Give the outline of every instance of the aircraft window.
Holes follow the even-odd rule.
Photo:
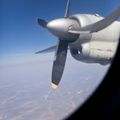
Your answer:
[[[65,7],[63,5],[66,0],[60,1],[53,0],[51,5],[49,0],[18,0],[20,1],[14,0],[12,2],[9,0],[0,0],[1,9],[0,14],[1,17],[0,22],[0,120],[59,120],[63,119],[68,116],[72,113],[86,101],[93,93],[101,83],[109,68],[117,48],[119,31],[118,31],[113,27],[120,27],[119,22],[111,25],[113,25],[111,29],[107,29],[106,25],[103,20],[101,24],[92,24],[87,26],[82,29],[82,25],[84,25],[86,21],[89,23],[89,19],[90,15],[86,14],[75,16],[75,22],[81,22],[79,30],[83,30],[81,31],[79,36],[79,31],[74,30],[76,24],[73,23],[72,26],[67,26],[67,24],[63,24],[71,16],[78,11],[75,11],[77,3],[78,2],[80,9],[86,10],[90,13],[97,10],[94,7],[86,6],[86,1],[78,1],[70,0],[72,2],[71,6],[75,9],[69,13],[69,0],[66,8],[66,12],[63,13]],[[102,3],[104,1],[94,1],[89,3],[95,5],[95,3],[100,7],[98,3]],[[111,5],[109,8],[107,3],[106,7],[112,12],[106,12],[110,13],[114,13]],[[107,31],[96,33],[95,30],[99,31],[105,27]],[[113,0],[113,9],[116,2],[116,9],[118,3]],[[116,13],[109,22],[113,21],[113,17],[118,18]],[[66,32],[68,28],[73,30],[68,33]],[[63,19],[58,19],[61,14],[63,15]],[[101,11],[101,7],[99,12],[105,12],[105,10]],[[84,11],[79,10],[80,14]],[[99,17],[98,13],[94,15]],[[36,21],[36,17],[40,17]],[[79,19],[76,21],[77,17]]]

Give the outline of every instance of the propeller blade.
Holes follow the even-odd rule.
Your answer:
[[[90,33],[97,32],[109,26],[110,25],[116,20],[120,17],[120,7],[114,11],[109,15],[103,19],[95,23],[88,25],[84,27],[79,30],[71,30],[67,31],[70,33],[77,34],[86,34]]]
[[[68,43],[68,41],[60,40],[57,47],[56,55],[55,56],[56,58],[53,63],[52,78],[52,84],[51,84],[53,88],[57,88],[58,85],[61,79],[64,69],[67,55]]]
[[[109,15],[103,19],[91,25],[89,25],[81,29],[83,31],[90,31],[92,34],[92,32],[96,32],[101,30],[109,26],[110,25],[116,20],[120,17],[120,7],[118,8]]]
[[[38,18],[37,21],[39,25],[45,28],[46,28],[46,27],[48,23],[48,22],[42,19]]]
[[[43,50],[35,52],[35,54],[37,54],[49,52],[55,51],[57,46],[55,46],[57,45],[53,46]]]
[[[70,0],[68,0],[67,3],[65,14],[65,16],[63,17],[68,18],[70,15]]]
[[[74,30],[70,30],[67,32],[74,34],[89,34],[91,32],[89,31],[82,31]]]

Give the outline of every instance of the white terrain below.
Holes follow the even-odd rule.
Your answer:
[[[58,88],[56,89],[55,90],[51,88],[51,78],[53,59],[53,53],[48,53],[50,54],[34,55],[31,57],[24,57],[24,59],[20,59],[14,60],[14,59],[3,61],[1,62],[0,67],[0,120],[60,120],[64,118],[76,110],[78,107],[82,105],[87,98],[91,95],[101,82],[103,78],[109,67],[109,65],[106,66],[102,66],[98,64],[87,64],[77,61],[70,56],[70,54],[68,54],[68,55],[64,72],[63,76]]]

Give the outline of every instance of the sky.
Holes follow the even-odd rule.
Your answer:
[[[33,54],[37,51],[56,44],[57,42],[57,38],[50,33],[45,29],[41,28],[37,23],[36,20],[38,17],[43,18],[48,21],[54,19],[63,17],[65,12],[66,2],[68,0],[0,0],[0,58],[4,57],[5,56],[15,56],[23,54]],[[104,0],[106,1],[100,0],[71,0],[71,5],[70,12],[71,10],[71,15],[78,13],[97,13],[103,16],[107,15],[118,7],[120,6],[120,0]]]
[[[49,21],[53,19],[60,18],[64,16],[66,4],[66,0],[0,0],[0,84],[0,102],[0,118],[6,119],[13,120],[12,118],[19,120],[28,118],[29,120],[37,118],[43,120],[45,116],[55,117],[54,115],[63,117],[64,114],[74,109],[81,103],[85,101],[88,96],[93,92],[100,82],[109,66],[102,66],[98,64],[91,64],[81,63],[75,59],[71,59],[70,60],[71,56],[67,56],[69,60],[66,63],[66,67],[64,71],[63,77],[61,81],[61,87],[56,91],[50,91],[51,74],[53,61],[53,52],[46,55],[36,56],[34,53],[37,51],[56,44],[58,39],[50,33],[45,29],[41,27],[37,24],[36,19],[39,17]],[[119,6],[120,6],[120,0],[71,0],[71,15],[78,13],[97,13],[103,16],[107,15]],[[18,59],[20,59],[23,63],[19,65]],[[24,54],[27,58],[24,59]],[[11,65],[11,61],[14,63]],[[43,113],[41,117],[41,112]]]
[[[23,63],[21,63],[15,64],[17,63],[6,65],[7,64],[0,66],[0,120],[61,120],[72,113],[75,110],[84,103],[87,99],[94,91],[101,82],[101,81],[105,74],[109,66],[104,66],[104,67],[98,64],[88,64],[77,61],[70,56],[69,55],[65,66],[64,74],[63,75],[60,83],[58,89],[52,89],[51,86],[51,77],[52,69],[53,57],[51,57],[53,53],[52,53],[45,57],[42,56],[34,61],[27,61]]]

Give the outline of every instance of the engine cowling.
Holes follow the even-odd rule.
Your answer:
[[[82,44],[82,54],[85,56],[87,56],[94,59],[102,59],[109,60],[113,58],[115,53],[116,53],[117,43],[118,42],[105,42],[105,41],[101,43],[101,41],[93,41],[91,42],[90,42],[86,44]]]
[[[77,60],[89,63],[95,63],[105,64],[109,63],[114,56],[115,52],[116,54],[116,50],[118,43],[116,41],[118,40],[119,34],[120,33],[114,34],[113,35],[113,30],[111,28],[113,27],[109,27],[109,29],[106,29],[101,31],[97,33],[92,34],[90,33],[81,33],[79,36],[79,38],[70,44],[70,50],[73,57]],[[80,27],[84,27],[95,22],[96,22],[103,18],[101,16],[89,15],[85,14],[81,14],[79,15],[75,15],[71,17],[79,22],[80,26]],[[109,35],[111,36],[106,36],[106,34],[104,34],[108,32],[112,33]],[[113,36],[117,36],[116,38]]]
[[[105,64],[109,63],[114,56],[115,52],[116,54],[117,43],[113,42],[106,42],[102,43],[102,44],[101,46],[101,42],[94,41],[94,42],[85,43],[80,46],[82,47],[78,47],[81,49],[76,49],[71,47],[70,50],[73,57],[77,60],[82,61],[88,63],[96,63]]]
[[[94,22],[89,19],[93,16],[95,20],[96,20],[94,16],[95,15],[81,14],[77,14],[73,16],[71,16],[71,19],[75,19],[79,24],[80,28],[84,27],[93,23]],[[83,33],[85,32],[81,33],[77,39],[69,45],[71,46],[71,47],[79,49],[79,46],[83,43],[89,42],[91,40],[92,36],[92,34],[90,33]]]

